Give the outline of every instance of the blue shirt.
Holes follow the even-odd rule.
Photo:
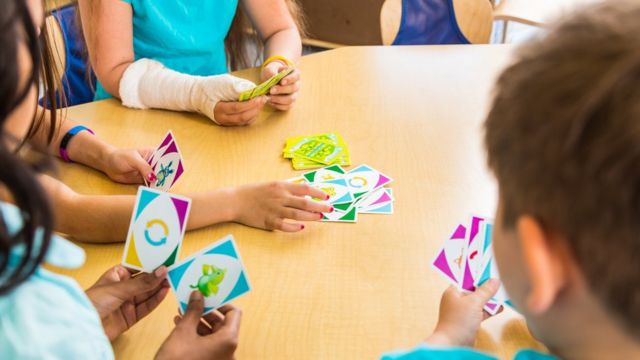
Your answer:
[[[148,58],[158,61],[169,68],[182,73],[204,76],[228,73],[228,68],[224,42],[236,12],[238,0],[121,0],[130,4],[132,8],[133,34],[133,43],[135,59]],[[111,97],[98,82],[95,100],[105,99]]]
[[[98,314],[84,292],[73,279],[55,274],[40,267],[27,280],[0,297],[0,357],[4,359],[113,359],[113,352],[109,341],[105,334]],[[54,235],[51,240],[50,247],[46,255],[46,262],[57,267],[76,268],[84,263],[85,256],[82,249],[62,238]],[[10,235],[17,232],[24,226],[19,208],[0,201],[0,212],[4,219]],[[6,280],[6,273],[16,266],[24,250],[24,246],[15,246],[10,252],[8,268],[4,276],[0,276],[0,283]],[[34,240],[35,246],[42,244],[42,232],[38,231]]]
[[[469,360],[498,360],[494,356],[487,354],[468,348],[457,348],[431,347],[427,344],[422,344],[412,350],[408,351],[401,351],[384,354],[380,360]],[[557,360],[552,356],[527,349],[519,351],[514,357],[514,360]]]

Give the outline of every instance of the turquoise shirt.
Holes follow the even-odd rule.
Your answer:
[[[133,42],[135,59],[148,58],[158,61],[169,68],[182,73],[205,76],[227,73],[228,69],[224,42],[236,12],[238,0],[121,0],[131,5],[133,22]],[[95,101],[111,97],[98,82],[96,89]]]
[[[73,279],[55,274],[40,267],[27,280],[0,297],[0,358],[7,359],[113,359],[113,352],[109,341],[105,334],[98,314],[84,292]],[[80,267],[84,262],[85,256],[82,249],[60,237],[53,236],[45,259],[47,263],[58,267],[75,268]],[[0,211],[10,234],[14,234],[22,228],[23,224],[21,213],[17,207],[0,201]],[[25,246],[16,246],[10,250],[8,271],[16,267]],[[42,241],[42,233],[38,232],[35,241],[37,247]],[[0,283],[6,280],[6,276],[0,276]]]
[[[410,351],[400,351],[386,354],[381,357],[381,360],[470,360],[498,360],[493,356],[468,348],[454,348],[432,347],[427,344],[423,344]],[[555,357],[528,349],[519,351],[515,356],[513,360],[557,360]]]

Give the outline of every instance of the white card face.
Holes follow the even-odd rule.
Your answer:
[[[320,201],[330,204],[341,204],[353,202],[354,199],[346,180],[342,179],[336,179],[323,182],[317,182],[310,185],[317,188],[329,195],[329,199]]]
[[[361,165],[346,173],[344,177],[346,180],[353,193],[353,197],[357,199],[366,195],[376,189],[380,188],[393,181],[391,178],[372,168],[367,165]]]
[[[484,236],[480,231],[485,220],[481,217],[476,216],[472,216],[468,229],[465,255],[465,264],[463,268],[463,276],[461,282],[461,288],[470,291],[475,291],[475,280],[479,271],[479,266],[481,262],[482,237]]]
[[[241,259],[233,237],[229,235],[168,269],[168,280],[175,294],[182,314],[186,311],[191,293],[198,290],[204,297],[205,314],[211,312],[227,303],[251,290],[244,265]]]
[[[390,189],[386,188],[380,188],[375,190],[369,194],[359,200],[357,205],[359,209],[366,210],[370,209],[377,208],[393,201]]]
[[[345,173],[344,169],[338,165],[333,165],[306,173],[303,176],[306,180],[312,183],[315,182],[322,182],[339,179],[342,179]]]
[[[151,188],[166,191],[170,189],[184,172],[181,155],[174,141],[165,149],[165,153],[161,155],[157,159],[156,163],[152,168],[157,177],[156,181],[150,185]]]
[[[170,266],[177,260],[185,230],[191,203],[190,199],[143,187],[139,187],[128,232],[122,260],[122,264],[126,267],[147,272],[151,272],[162,265]]]
[[[148,161],[149,164],[153,167],[159,156],[164,153],[169,145],[174,139],[173,135],[171,131],[168,131],[167,133],[160,144],[156,149],[149,160]]]
[[[456,227],[453,233],[445,242],[431,265],[451,283],[458,286],[462,277],[463,265],[464,267],[466,235],[467,230],[465,226],[459,223]]]
[[[353,205],[346,210],[334,209],[334,211],[330,213],[323,213],[323,217],[320,221],[327,222],[342,222],[353,223],[357,222],[358,213],[356,207]]]

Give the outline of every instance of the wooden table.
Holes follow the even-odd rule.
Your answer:
[[[412,347],[431,333],[436,321],[440,296],[447,284],[429,265],[436,251],[458,222],[465,221],[470,213],[492,215],[496,204],[496,185],[486,169],[482,147],[481,122],[486,114],[493,80],[510,57],[511,46],[483,46],[383,47],[342,48],[304,57],[300,64],[303,74],[302,96],[294,109],[287,113],[265,110],[258,122],[249,127],[223,128],[198,115],[161,111],[126,110],[117,101],[109,100],[70,108],[68,117],[87,124],[108,141],[123,147],[155,146],[168,129],[173,130],[185,158],[186,172],[173,191],[181,193],[291,177],[299,174],[280,156],[285,137],[334,131],[342,135],[349,146],[354,166],[364,162],[394,177],[395,215],[362,215],[357,224],[311,223],[299,234],[263,231],[236,224],[223,224],[187,233],[181,258],[230,233],[236,237],[254,291],[236,301],[244,310],[238,359],[372,359],[389,350]],[[150,359],[172,328],[172,318],[178,308],[171,294],[157,310],[114,343],[116,354],[123,359]],[[508,312],[486,322],[477,346],[505,357],[524,346],[539,348],[515,314]],[[64,164],[60,177],[78,192],[98,194],[136,193],[135,187],[115,184],[99,173],[77,166]],[[86,288],[105,270],[120,261],[123,245],[86,245],[87,265],[71,274]],[[257,73],[252,69],[241,74],[255,80]]]

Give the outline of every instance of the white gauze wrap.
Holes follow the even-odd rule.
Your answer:
[[[187,111],[198,112],[208,117],[217,124],[214,114],[214,109],[218,101],[238,101],[240,93],[256,86],[253,82],[227,74],[211,76],[196,76],[180,73],[167,68],[159,62],[151,59],[140,59],[128,66],[120,80],[119,91],[123,106],[141,109],[156,108],[180,111]]]

